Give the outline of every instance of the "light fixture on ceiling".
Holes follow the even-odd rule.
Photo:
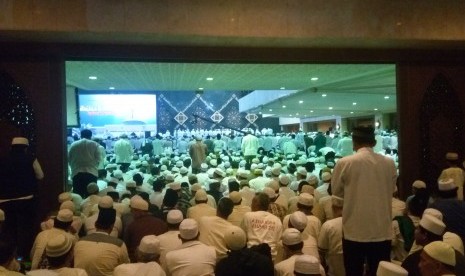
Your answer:
[[[114,90],[116,88],[114,87],[109,87],[109,90]]]
[[[378,108],[374,108],[374,111],[378,111]]]
[[[88,78],[91,80],[96,80],[97,78],[97,76],[89,76]]]
[[[334,107],[329,107],[329,110],[332,110],[333,108]]]
[[[209,81],[213,81],[214,78],[212,77],[207,77],[206,80]]]
[[[311,110],[309,111],[312,113],[315,111]]]
[[[282,108],[286,108],[286,105],[283,105]]]
[[[312,76],[311,81],[316,81],[320,78],[317,77],[313,77]]]
[[[387,96],[384,96],[384,99],[389,99],[391,97]]]
[[[351,111],[350,114],[353,114],[355,112]]]
[[[203,87],[199,87],[198,90],[204,90],[204,88]]]
[[[355,102],[353,102],[352,105],[354,105],[354,106],[358,104]]]
[[[272,109],[269,109],[270,112],[272,112]]]
[[[286,88],[284,87],[280,87],[280,90],[284,90]]]
[[[299,104],[302,104],[303,102],[303,100],[299,100]]]
[[[298,114],[300,113],[296,113],[296,116],[300,115]]]
[[[326,97],[328,95],[326,94],[322,94],[322,97]]]

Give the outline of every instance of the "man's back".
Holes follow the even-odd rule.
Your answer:
[[[210,275],[214,275],[214,269],[216,262],[216,256],[215,249],[198,241],[189,241],[182,244],[178,249],[168,252],[166,256],[166,265],[169,274],[173,276],[189,276]]]
[[[364,147],[359,149],[356,154],[340,159],[336,164],[332,177],[332,191],[334,195],[344,198],[343,216],[344,232],[345,238],[349,240],[363,242],[373,242],[387,240],[391,239],[391,200],[395,185],[397,176],[396,170],[393,160],[378,154],[374,153],[372,149]]]
[[[106,275],[111,276],[115,267],[124,263],[129,263],[127,248],[122,240],[110,236],[105,233],[98,232],[84,237],[76,243],[74,250],[74,263],[75,267],[85,269],[89,275],[97,276],[101,275],[106,276]]]
[[[100,159],[100,153],[98,149],[98,144],[91,140],[86,139],[82,139],[75,142],[71,145],[69,152],[69,163],[71,168],[72,176],[73,176],[80,172],[86,172],[97,176],[97,167],[99,163]]]

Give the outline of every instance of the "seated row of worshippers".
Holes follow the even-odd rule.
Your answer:
[[[316,175],[306,172],[302,166],[291,175],[288,167],[275,164],[270,171],[272,176],[267,176],[262,169],[256,168],[253,172],[241,169],[229,177],[219,168],[213,169],[213,174],[207,173],[209,167],[203,166],[203,171],[195,176],[187,175],[187,182],[172,182],[176,176],[158,169],[158,174],[152,176],[152,191],[142,184],[138,186],[135,179],[143,178],[140,172],[129,171],[118,177],[118,170],[112,172],[105,188],[101,189],[97,183],[89,183],[87,191],[89,195],[85,200],[72,193],[64,193],[59,196],[60,210],[70,210],[72,219],[60,219],[60,215],[45,221],[41,225],[44,230],[38,235],[31,254],[32,268],[50,267],[46,262],[46,245],[49,235],[45,234],[49,230],[66,231],[73,235],[75,240],[81,241],[93,234],[100,232],[97,221],[103,208],[115,210],[115,218],[109,233],[109,237],[120,238],[126,249],[129,260],[135,262],[137,248],[144,235],[155,235],[159,238],[170,232],[169,213],[176,210],[185,218],[192,219],[197,223],[200,242],[215,249],[216,262],[230,256],[224,237],[225,229],[221,227],[222,223],[240,227],[245,232],[247,248],[267,244],[276,275],[280,275],[278,264],[289,259],[283,233],[288,228],[295,229],[301,233],[302,247],[300,254],[316,257],[328,274],[343,275],[342,228],[341,212],[343,204],[343,200],[330,195],[331,168],[322,168],[321,181]],[[463,216],[455,216],[454,210],[458,213],[464,213],[460,204],[450,210],[447,203],[460,203],[455,199],[457,187],[452,180],[438,182],[439,191],[455,192],[455,197],[438,199],[433,203],[441,213],[452,237],[444,241],[455,241],[454,246],[458,252],[463,252],[463,244],[460,239],[463,235]],[[417,222],[421,226],[420,219],[423,215],[422,206],[431,199],[424,200],[420,181],[415,181],[414,186],[419,187],[413,197],[405,204],[403,212],[399,212],[403,202],[393,197],[393,214],[405,214],[413,222]],[[191,275],[184,272],[177,274],[167,267],[166,256],[160,255],[160,265],[167,275]],[[405,231],[399,230],[392,242],[400,245],[407,239]],[[202,185],[195,180],[203,173],[213,177]],[[112,275],[114,269],[117,265],[111,264],[111,272],[101,273],[93,271],[88,275]],[[393,227],[396,221],[399,229],[405,229],[403,220],[394,220]],[[70,223],[70,227],[59,228],[62,222]],[[119,193],[117,188],[122,185],[128,190]],[[417,243],[410,248],[420,248],[421,244]],[[252,185],[254,181],[261,179],[262,183]],[[78,263],[74,255],[74,266]],[[214,230],[220,232],[215,237]],[[291,182],[291,177],[297,179]],[[74,247],[74,254],[78,250]]]

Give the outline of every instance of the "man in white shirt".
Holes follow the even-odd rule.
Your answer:
[[[266,243],[270,246],[273,259],[275,259],[277,254],[277,244],[281,237],[283,227],[280,219],[271,213],[267,212],[270,202],[269,196],[264,193],[258,193],[254,198],[252,202],[252,212],[246,213],[241,226],[247,234],[247,246],[249,247],[263,243]]]
[[[176,209],[174,209],[169,211],[167,215],[167,219],[168,231],[156,237],[160,240],[160,252],[161,256],[160,259],[160,263],[166,272],[166,254],[171,251],[181,246],[182,242],[179,238],[179,226],[183,219],[183,215],[181,211]]]
[[[114,152],[116,157],[116,163],[122,165],[122,170],[125,171],[129,166],[133,157],[134,150],[126,134],[122,134],[119,140],[115,142],[114,148]]]
[[[234,191],[229,194],[229,198],[231,199],[234,204],[234,207],[232,212],[229,216],[227,220],[231,223],[236,226],[240,226],[245,214],[249,212],[251,212],[251,208],[249,206],[245,205],[242,204],[242,198],[240,192]]]
[[[335,196],[331,196],[332,207],[334,219],[326,221],[322,226],[318,241],[318,249],[320,253],[320,259],[322,263],[325,263],[328,268],[328,275],[342,276],[346,275],[345,273],[343,256],[342,241],[342,215],[343,199]]]
[[[126,264],[122,264],[116,267],[114,271],[114,276],[166,276],[166,274],[162,268],[159,264],[160,252],[160,242],[158,238],[154,235],[149,235],[143,237],[136,251],[136,257],[137,263]]]
[[[256,157],[259,146],[258,138],[256,136],[252,135],[251,131],[249,131],[246,136],[244,136],[242,140],[241,149],[245,159],[249,165],[250,164],[251,164],[252,159]]]
[[[352,136],[355,154],[341,159],[337,162],[332,175],[331,185],[333,195],[344,198],[343,215],[343,225],[344,237],[343,241],[344,263],[347,275],[362,275],[365,261],[367,259],[370,276],[375,274],[378,264],[382,260],[389,261],[392,234],[391,219],[391,199],[395,188],[397,176],[395,165],[392,159],[373,152],[372,147],[376,144],[373,127],[355,127]]]
[[[182,241],[182,245],[176,249],[167,253],[166,258],[167,273],[173,276],[189,276],[210,275],[214,275],[214,270],[216,263],[216,256],[215,249],[198,241],[199,233],[198,225],[196,221],[192,219],[186,219],[181,222],[179,229],[180,232],[179,237]]]
[[[116,211],[111,208],[109,209],[101,209],[96,222],[95,221],[96,232],[80,239],[76,244],[74,251],[74,265],[75,267],[84,269],[89,275],[98,276],[112,276],[115,267],[121,264],[130,262],[126,246],[122,240],[109,235],[112,231],[116,216]]]
[[[206,216],[200,218],[199,229],[200,234],[199,241],[207,245],[214,247],[216,251],[216,255],[218,260],[223,258],[227,256],[227,250],[226,243],[224,239],[224,233],[233,225],[226,220],[232,212],[234,204],[230,198],[222,197],[218,203],[217,211],[215,216]]]
[[[216,214],[216,209],[211,206],[207,203],[208,199],[207,194],[204,189],[200,189],[198,190],[197,190],[194,197],[195,199],[195,205],[191,207],[188,208],[186,217],[189,218],[196,220],[198,224],[200,222],[200,218],[207,216],[215,216]]]

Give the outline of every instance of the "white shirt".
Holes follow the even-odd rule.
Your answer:
[[[242,151],[244,156],[256,156],[259,146],[258,138],[250,134],[247,135],[242,138],[241,149]]]
[[[166,258],[167,271],[169,275],[176,276],[207,276],[214,275],[214,268],[216,264],[216,256],[215,249],[198,241],[189,241],[184,243],[177,249],[167,253]]]
[[[126,139],[119,139],[119,140],[115,142],[114,148],[114,152],[116,157],[116,163],[130,163],[133,157],[133,149],[131,143]]]
[[[154,262],[150,262],[146,263],[140,263],[122,264],[116,267],[113,274],[115,276],[166,276],[165,272],[158,263]]]
[[[263,243],[267,243],[271,248],[271,252],[274,260],[277,254],[277,244],[281,237],[283,229],[283,226],[279,218],[272,214],[265,211],[257,211],[251,212],[245,214],[241,227],[243,228],[246,233],[247,237],[247,246],[249,247]]]
[[[224,234],[232,225],[231,223],[224,219],[217,216],[212,216],[210,217],[207,216],[200,218],[199,229],[200,236],[199,237],[199,241],[207,245],[214,247],[216,251],[216,255],[218,260],[227,256],[227,250],[226,243],[224,239]]]
[[[345,272],[343,259],[342,236],[342,217],[338,217],[327,221],[323,224],[321,229],[320,234],[318,241],[318,247],[326,251],[325,256],[326,263],[329,268],[329,275],[345,275]]]
[[[179,231],[177,230],[169,230],[169,231],[164,233],[164,234],[157,236],[160,242],[160,263],[163,269],[166,271],[166,254],[171,251],[181,246],[182,242],[179,238]]]
[[[251,208],[249,206],[243,205],[235,205],[231,214],[229,215],[227,220],[232,224],[236,226],[240,227],[245,214],[246,213],[251,212]]]
[[[343,225],[344,237],[349,240],[359,242],[376,242],[388,240],[392,239],[391,214],[391,199],[396,184],[397,174],[394,162],[389,158],[373,152],[372,148],[363,147],[359,149],[356,154],[342,158],[337,162],[333,172],[331,185],[333,194],[340,197],[344,198],[343,215]]]
[[[197,223],[200,223],[200,218],[206,216],[216,216],[216,209],[212,207],[206,203],[201,203],[194,206],[188,208],[186,218],[191,218],[197,221]]]

